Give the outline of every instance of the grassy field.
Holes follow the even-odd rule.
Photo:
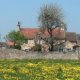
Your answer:
[[[0,60],[0,80],[80,80],[80,61],[63,60],[48,60],[36,59],[34,60]]]

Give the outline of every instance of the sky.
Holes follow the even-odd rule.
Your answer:
[[[38,18],[40,9],[40,7],[46,4],[54,4],[52,5],[56,4],[62,8],[65,19],[67,26],[68,31],[71,32],[75,32],[79,34],[80,32],[80,21],[79,23],[80,19],[80,0],[0,0],[0,34],[3,41],[3,37],[11,31],[16,29],[17,22],[19,21],[21,22],[21,26],[26,28],[30,28],[30,27],[32,28],[37,27],[39,26],[38,22]]]

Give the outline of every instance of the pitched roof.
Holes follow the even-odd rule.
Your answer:
[[[65,32],[63,28],[56,28],[53,32],[53,36],[58,39],[64,39],[65,37]]]
[[[53,30],[52,33],[53,37],[57,39],[64,39],[65,37],[65,33],[64,29],[60,28],[57,28]],[[49,37],[49,34],[46,30],[43,35],[45,37]]]
[[[21,28],[20,31],[24,36],[30,39],[35,38],[36,34],[36,33],[40,32],[39,29],[40,28]],[[65,33],[63,29],[61,28],[55,28],[57,29],[53,30],[53,35],[56,39],[57,38],[61,39],[65,37]],[[49,34],[46,29],[45,31],[42,35],[43,38],[49,37]]]
[[[6,43],[4,42],[0,42],[0,47],[6,46]]]
[[[8,46],[14,46],[14,41],[10,41],[10,39],[7,43]]]
[[[36,35],[36,33],[40,30],[37,28],[21,28],[20,31],[23,35],[29,39],[33,39]]]
[[[76,42],[77,41],[77,37],[75,32],[66,32],[66,36],[65,34],[66,38],[66,40],[68,40],[72,42]]]

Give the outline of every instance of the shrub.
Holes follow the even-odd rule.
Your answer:
[[[20,51],[21,47],[20,45],[15,45],[14,47],[15,49],[19,49]]]
[[[41,51],[41,46],[42,45],[38,44],[33,47],[32,48],[33,51]]]

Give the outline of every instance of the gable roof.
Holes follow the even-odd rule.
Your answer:
[[[75,32],[66,32],[65,37],[66,35],[66,40],[73,42],[76,42],[77,41],[77,37]]]
[[[65,37],[65,33],[64,29],[58,27],[52,31],[52,34],[55,39],[64,39]],[[43,37],[49,37],[49,34],[46,30],[43,35]]]
[[[31,39],[35,38],[36,34],[40,32],[39,28],[20,28],[20,31],[26,38]],[[65,38],[65,33],[63,29],[61,28],[55,28],[57,29],[53,30],[53,36],[56,38],[61,39]],[[41,33],[42,38],[50,37],[49,36],[49,34],[46,29],[45,31],[42,35]]]
[[[39,29],[37,28],[20,28],[20,32],[27,38],[29,39],[33,39],[36,35],[37,32],[39,32]]]

